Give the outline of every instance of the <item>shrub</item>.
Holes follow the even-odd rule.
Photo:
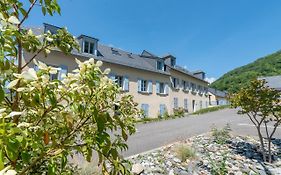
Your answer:
[[[231,131],[230,126],[227,124],[224,128],[220,129],[218,129],[215,127],[213,128],[211,132],[212,132],[212,136],[214,137],[214,141],[219,144],[225,144],[230,137],[230,136],[229,132]]]
[[[195,159],[196,157],[196,151],[194,149],[187,145],[183,144],[180,144],[176,146],[175,149],[176,156],[183,162],[187,160],[188,159]]]
[[[97,158],[104,174],[128,174],[129,172],[124,165],[126,161],[120,156],[120,151],[127,149],[126,141],[131,134],[135,132],[134,119],[138,112],[132,96],[128,95],[120,97],[118,86],[108,78],[109,68],[103,71],[99,68],[103,62],[90,59],[84,62],[77,60],[78,68],[65,76],[63,80],[51,80],[49,75],[58,73],[58,69],[36,61],[36,57],[43,56],[47,57],[50,52],[57,49],[67,54],[75,49],[79,50],[76,39],[64,28],[58,29],[56,33],[47,32],[39,36],[34,35],[32,31],[22,27],[29,16],[29,12],[35,7],[40,7],[44,15],[49,14],[60,13],[60,8],[56,0],[31,0],[27,1],[11,0],[0,0],[0,114],[0,174],[5,174],[7,171],[21,175],[28,174],[47,174],[51,175],[58,174],[75,174],[69,163],[68,159],[76,154],[81,154],[87,161],[91,160],[93,149],[98,153]],[[32,60],[40,68],[37,72],[32,68],[27,69]],[[119,106],[120,115],[114,115],[115,105]],[[23,51],[30,53],[30,57],[26,56],[24,61],[22,55]]]
[[[210,107],[202,109],[201,109],[193,113],[194,114],[199,114],[197,115],[202,114],[212,112],[220,110],[231,107],[228,105],[223,105],[221,106]]]
[[[179,117],[183,117],[185,113],[185,112],[184,108],[180,107],[181,108],[173,109],[174,111],[173,110],[174,114],[172,114],[176,117],[174,118]]]

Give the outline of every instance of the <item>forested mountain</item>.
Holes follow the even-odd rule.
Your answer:
[[[258,77],[267,76],[281,75],[281,51],[272,54],[258,59],[255,61],[244,66],[236,68],[236,69],[230,71],[211,84],[210,87],[215,88],[221,90],[225,90],[231,93],[236,92],[242,87],[246,85],[253,79]]]

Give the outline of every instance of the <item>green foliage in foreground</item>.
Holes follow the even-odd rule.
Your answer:
[[[56,0],[31,0],[27,1],[11,0],[0,0],[0,7],[0,133],[0,175],[46,174],[51,175],[60,174],[65,175],[77,173],[69,163],[68,159],[76,154],[80,154],[88,161],[92,160],[93,151],[97,152],[99,164],[104,174],[130,174],[127,168],[127,163],[120,155],[120,151],[127,149],[126,141],[129,135],[135,132],[134,117],[139,113],[131,96],[124,95],[120,97],[120,91],[117,85],[108,78],[109,68],[103,71],[99,68],[103,62],[90,59],[84,62],[77,61],[77,69],[63,76],[63,80],[51,80],[49,75],[58,74],[58,68],[49,67],[45,63],[34,61],[42,52],[46,58],[53,48],[58,49],[67,54],[74,49],[79,49],[76,39],[64,28],[59,30],[54,34],[47,32],[39,36],[35,36],[32,31],[21,27],[34,7],[40,7],[44,15],[48,14],[61,13]],[[32,60],[39,68],[38,72],[28,66]],[[23,50],[32,54],[31,58],[22,58]],[[118,106],[118,112],[114,111],[114,106]]]
[[[198,114],[196,115],[207,113],[216,111],[220,110],[231,107],[228,105],[221,105],[223,106],[218,106],[205,108],[197,111],[192,114]]]
[[[235,69],[225,74],[217,80],[210,85],[210,87],[221,90],[225,90],[231,93],[233,93],[237,92],[243,87],[245,87],[250,84],[250,82],[258,77],[264,76],[268,76],[281,75],[281,51],[272,54],[261,58],[251,63],[241,67]]]

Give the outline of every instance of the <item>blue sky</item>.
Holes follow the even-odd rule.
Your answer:
[[[43,17],[38,9],[32,12],[29,20],[25,25],[34,26],[40,26],[44,22],[60,26],[66,26],[70,32],[75,35],[84,34],[99,38],[101,43],[114,46],[135,53],[140,53],[145,49],[160,56],[165,54],[170,53],[177,57],[177,64],[184,66],[189,70],[195,70],[202,69],[207,73],[207,77],[211,77],[218,78],[229,70],[253,61],[257,58],[267,55],[281,49],[281,1],[277,0],[266,1],[262,0],[171,0],[78,0],[58,0],[62,10],[62,15],[53,17]]]

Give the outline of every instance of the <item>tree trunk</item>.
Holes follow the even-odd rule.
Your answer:
[[[262,135],[260,130],[260,126],[257,126],[257,129],[260,142],[261,146],[261,149],[263,157],[263,161],[266,161],[266,153],[264,144]]]
[[[269,161],[267,162],[272,163],[272,159],[271,150],[271,142],[272,142],[271,138],[268,138],[268,150],[269,154],[268,152],[269,160]]]

